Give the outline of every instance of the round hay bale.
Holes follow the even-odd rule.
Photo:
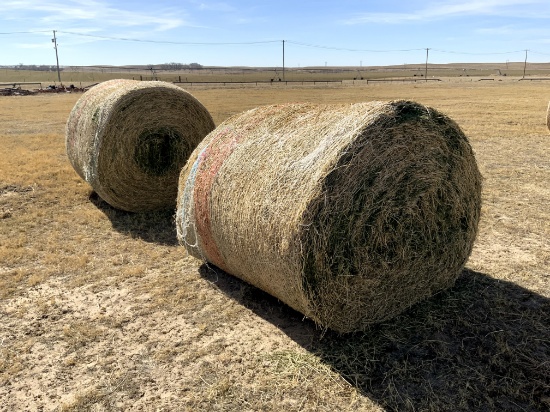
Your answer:
[[[336,105],[293,104],[260,107],[228,119],[207,136],[195,150],[180,175],[176,220],[179,240],[191,255],[210,263],[266,291],[323,326],[341,332],[364,330],[368,325],[390,318],[417,302],[453,284],[469,257],[477,231],[481,202],[481,176],[470,144],[456,123],[436,110],[407,100]]]
[[[550,101],[547,109],[547,115],[546,120],[547,126],[550,132]]]
[[[112,206],[123,210],[135,212],[175,207],[176,203],[178,177],[181,169],[196,146],[215,127],[212,117],[204,106],[188,92],[170,83],[154,81],[145,82],[118,79],[103,82],[87,91],[76,103],[69,116],[66,127],[66,149],[70,162],[78,174],[91,185],[98,195]]]

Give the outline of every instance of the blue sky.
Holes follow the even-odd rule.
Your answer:
[[[0,65],[35,64],[55,65],[55,53],[51,39],[56,29],[60,66],[154,64],[174,62],[219,66],[282,66],[284,42],[285,67],[324,66],[360,66],[423,63],[429,47],[429,63],[523,61],[527,49],[529,62],[550,62],[550,0],[476,0],[458,1],[406,0],[277,1],[246,0],[234,1],[166,0],[39,0],[0,0]]]

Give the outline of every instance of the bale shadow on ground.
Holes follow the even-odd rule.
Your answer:
[[[120,210],[113,207],[106,202],[94,191],[89,195],[89,200],[100,210],[104,213],[111,222],[114,229],[121,233],[130,235],[132,237],[137,237],[149,243],[156,243],[169,246],[173,246],[178,245],[174,216],[176,208],[149,212],[143,212],[137,213]]]
[[[248,285],[216,268],[203,265],[199,272],[223,292],[284,331],[287,335],[323,361],[366,396],[390,411],[550,411],[550,299],[509,282],[499,280],[465,268],[454,287],[412,307],[397,317],[374,326],[365,332],[341,335],[330,332],[324,333],[300,314],[257,288]]]

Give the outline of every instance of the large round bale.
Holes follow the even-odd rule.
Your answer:
[[[179,173],[195,147],[215,127],[212,117],[204,106],[188,92],[170,83],[155,81],[138,81],[118,79],[103,82],[87,91],[76,103],[69,116],[66,127],[66,148],[69,160],[78,174],[91,185],[98,195],[112,206],[123,210],[135,212],[175,207]]]
[[[363,330],[370,324],[390,318],[419,301],[453,284],[471,253],[480,215],[482,179],[470,144],[456,123],[434,109],[410,101],[395,101],[334,105],[292,104],[260,107],[230,118],[210,133],[194,151],[180,175],[176,221],[179,240],[191,255],[210,263],[266,291],[325,327],[340,332]]]
[[[550,101],[547,109],[547,115],[546,120],[547,126],[550,132]]]

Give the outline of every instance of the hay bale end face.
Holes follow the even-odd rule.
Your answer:
[[[176,220],[179,240],[193,256],[211,263],[273,295],[323,326],[341,332],[364,330],[369,325],[392,317],[414,304],[453,284],[470,255],[477,230],[481,205],[481,177],[469,142],[456,123],[436,110],[408,101],[395,101],[334,105],[291,104],[260,107],[228,119],[207,136],[195,150],[180,175]]]
[[[174,207],[176,203],[178,176],[189,156],[198,144],[215,126],[212,118],[206,108],[188,92],[170,83],[154,81],[141,82],[130,80],[118,79],[103,82],[87,91],[76,103],[69,116],[66,127],[66,148],[69,160],[78,174],[107,202],[114,207],[128,211],[137,212]]]

